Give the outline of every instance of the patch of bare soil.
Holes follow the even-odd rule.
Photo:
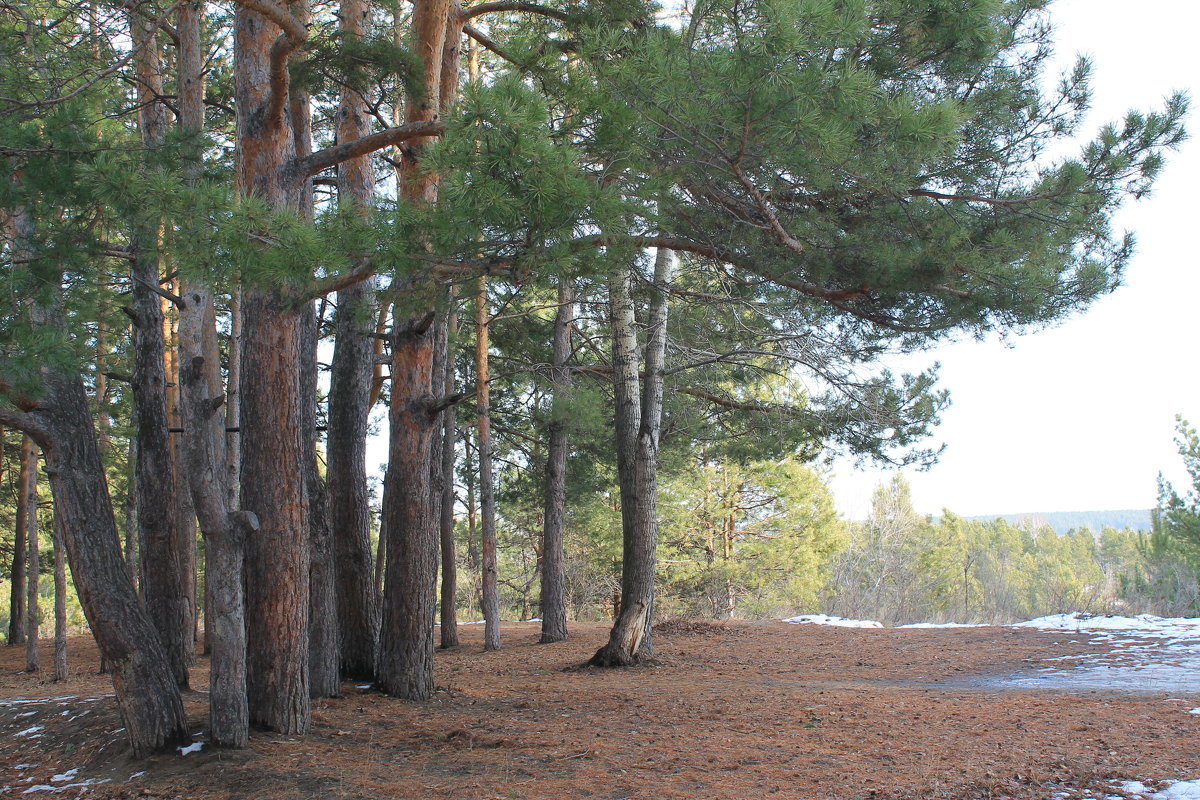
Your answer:
[[[675,620],[657,629],[655,663],[626,671],[578,668],[605,640],[607,625],[576,624],[567,642],[539,646],[536,622],[504,625],[504,649],[484,654],[481,626],[463,626],[463,648],[437,654],[437,697],[425,705],[402,702],[350,683],[339,698],[314,701],[313,732],[301,738],[258,732],[243,752],[211,749],[132,762],[124,752],[119,719],[107,679],[96,676],[96,649],[83,640],[72,641],[72,679],[61,685],[21,672],[22,648],[0,648],[0,789],[13,797],[36,785],[62,787],[88,779],[110,782],[68,788],[54,797],[294,800],[313,798],[524,798],[528,800],[748,800],[752,798],[927,799],[1079,797],[1084,788],[1098,789],[1112,779],[1189,779],[1200,775],[1200,718],[1185,713],[1200,697],[1181,702],[1150,694],[971,688],[971,680],[1037,668],[1044,660],[1091,651],[1068,634],[997,628],[870,630],[767,623],[700,623]],[[194,690],[184,697],[196,732],[205,728],[206,694]],[[201,659],[192,682],[203,689],[206,665]]]

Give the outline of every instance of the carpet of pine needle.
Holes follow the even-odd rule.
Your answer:
[[[568,642],[540,646],[537,623],[505,624],[502,651],[482,652],[482,626],[462,626],[463,647],[437,653],[436,697],[428,703],[407,703],[348,682],[341,697],[314,701],[312,732],[299,738],[258,731],[245,751],[206,749],[134,762],[126,753],[110,683],[97,673],[97,650],[83,637],[70,641],[72,678],[57,684],[48,677],[49,641],[43,647],[43,673],[24,673],[24,647],[0,647],[0,793],[15,796],[72,768],[80,771],[70,780],[105,779],[109,782],[52,795],[64,797],[298,800],[302,798],[524,798],[528,800],[719,800],[905,798],[939,799],[1084,797],[1086,791],[1120,797],[1109,781],[1200,778],[1200,717],[1186,712],[1200,703],[1200,681],[1195,695],[1000,689],[988,679],[1066,663],[1060,657],[1103,652],[1079,635],[988,627],[953,629],[847,629],[778,623],[670,621],[656,628],[654,662],[622,671],[581,666],[607,636],[607,625],[577,623]],[[185,702],[195,732],[205,729],[207,662],[199,658]],[[51,702],[10,704],[2,700],[41,697]]]

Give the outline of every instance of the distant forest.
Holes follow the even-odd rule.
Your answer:
[[[1152,511],[1148,509],[1128,509],[1126,510],[1093,511],[1027,512],[1011,514],[974,516],[967,518],[974,521],[988,521],[999,519],[1016,526],[1049,527],[1061,536],[1073,530],[1088,529],[1098,534],[1106,528],[1147,532],[1152,531]]]

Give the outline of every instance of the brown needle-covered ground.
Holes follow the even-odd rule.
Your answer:
[[[120,724],[107,678],[96,676],[96,650],[83,638],[71,641],[73,677],[63,685],[23,672],[23,648],[0,648],[0,788],[13,797],[33,785],[108,778],[82,792],[85,798],[451,798],[757,800],[764,798],[1039,798],[1083,796],[1115,779],[1187,779],[1200,777],[1200,718],[1186,713],[1200,698],[1169,699],[1163,694],[1013,690],[988,685],[986,678],[1034,669],[1044,659],[1096,651],[1082,636],[1000,628],[865,630],[768,623],[671,622],[658,627],[656,663],[623,671],[578,667],[603,641],[607,628],[598,624],[575,624],[569,642],[537,645],[537,623],[505,624],[503,650],[484,654],[480,626],[463,626],[463,648],[438,654],[436,699],[423,705],[401,702],[349,683],[337,699],[315,701],[312,734],[298,738],[258,732],[243,752],[210,749],[133,763],[123,751]],[[185,699],[196,732],[204,729],[206,665],[201,659]],[[11,703],[14,698],[59,698],[46,703]],[[71,768],[80,770],[70,779],[50,780]],[[81,787],[54,796],[77,797]]]

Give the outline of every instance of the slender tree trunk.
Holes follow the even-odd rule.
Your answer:
[[[138,538],[139,525],[137,510],[136,464],[137,454],[136,439],[132,439],[129,443],[127,461],[130,473],[126,483],[124,548],[123,553],[125,565],[131,584],[138,590],[139,565]]]
[[[373,399],[374,353],[383,340],[365,335],[374,320],[377,303],[373,281],[365,281],[338,293],[334,318],[335,338],[328,405],[328,486],[337,579],[337,603],[341,622],[340,667],[344,677],[354,680],[373,680],[379,632],[379,597],[372,571],[369,498],[366,469],[366,442]],[[371,158],[367,156],[347,160],[338,167],[338,205],[367,216],[373,206],[374,178]],[[345,88],[338,111],[338,141],[351,141],[366,135],[369,129],[367,102],[356,90]],[[367,7],[363,0],[343,0],[339,17],[342,35],[351,40],[361,39],[367,31]]]
[[[134,255],[131,267],[133,296],[134,348],[134,412],[138,451],[136,466],[142,593],[148,612],[166,650],[177,682],[187,687],[192,648],[190,614],[180,521],[181,513],[175,485],[175,467],[170,440],[167,395],[165,321],[159,295],[159,220],[151,215],[134,221],[131,249]],[[138,80],[139,124],[142,141],[147,147],[156,147],[164,141],[167,120],[163,97],[163,78],[153,24],[134,10],[128,14]]]
[[[195,662],[196,628],[198,617],[196,605],[196,558],[196,520],[186,479],[179,468],[179,444],[177,436],[168,436],[173,471],[172,478],[177,505],[176,539],[172,543],[177,552],[181,598],[180,621],[183,629],[180,634],[181,657],[188,668]],[[161,302],[164,324],[163,334],[165,346],[163,351],[164,371],[166,378],[166,402],[167,418],[173,428],[183,428],[179,403],[179,383],[178,320],[171,317],[169,302],[163,298]],[[178,296],[182,294],[181,281],[177,278],[171,282],[171,289]]]
[[[233,289],[230,300],[230,330],[228,348],[228,362],[226,382],[225,428],[226,445],[225,452],[227,479],[226,488],[228,495],[227,502],[230,508],[239,507],[241,458],[240,412],[241,404],[240,386],[241,382],[242,316],[242,289],[240,284]]]
[[[456,500],[455,481],[456,414],[454,408],[448,408],[443,412],[442,425],[442,449],[441,453],[442,495],[440,506],[440,544],[441,566],[440,623],[440,643],[442,648],[453,648],[459,645],[457,622],[457,574],[454,509]],[[449,306],[447,311],[445,351],[445,375],[443,383],[443,394],[448,396],[455,393],[455,373],[453,351],[453,341],[457,332],[456,297],[455,287],[451,285],[448,289]]]
[[[221,746],[242,747],[247,743],[249,719],[246,688],[246,651],[243,577],[245,537],[259,526],[254,515],[236,513],[228,502],[230,492],[226,483],[230,479],[225,458],[226,439],[218,356],[206,346],[210,325],[216,325],[211,291],[199,284],[188,286],[180,321],[180,385],[186,432],[182,449],[194,505],[206,545],[206,580],[205,639],[211,647],[209,706],[211,743]],[[191,35],[191,20],[180,20],[180,37]]]
[[[484,620],[484,650],[496,650],[500,648],[500,617],[498,589],[495,501],[495,489],[491,448],[489,370],[489,322],[486,296],[487,284],[486,276],[481,275],[475,300],[476,348],[475,352],[478,462],[479,469],[480,516],[482,563],[482,612]]]
[[[565,600],[564,545],[567,444],[566,416],[569,412],[571,374],[568,366],[571,354],[571,330],[574,320],[574,288],[570,279],[562,278],[558,290],[558,308],[555,320],[552,351],[553,408],[548,433],[548,447],[545,483],[545,497],[541,559],[541,643],[548,643],[565,640],[568,636]]]
[[[40,566],[40,557],[38,527],[38,484],[37,465],[40,454],[36,446],[30,448],[28,455],[27,472],[29,477],[26,487],[27,492],[26,503],[28,508],[26,519],[27,567],[26,634],[26,671],[32,673],[40,670],[39,638],[40,632],[39,584]]]
[[[64,545],[60,516],[55,509],[53,530],[55,605],[54,668],[54,681],[59,682],[67,680],[68,676],[67,643],[67,588]]]
[[[24,436],[21,445],[17,489],[17,501],[11,581],[9,628],[6,641],[10,645],[24,644],[26,639],[27,544],[26,536],[28,513],[28,487],[30,479],[28,464],[33,443],[28,436]]]
[[[663,367],[668,306],[666,292],[672,277],[673,257],[669,250],[659,249],[655,264],[654,292],[649,316],[645,361],[645,385],[638,401],[637,341],[631,293],[632,270],[625,271],[610,280],[610,300],[613,330],[613,356],[616,403],[618,464],[622,502],[623,546],[621,610],[607,644],[594,655],[590,663],[599,666],[628,666],[653,655],[651,636],[653,614],[658,526],[656,505],[658,444],[661,423]]]
[[[339,610],[336,600],[334,551],[325,484],[318,470],[316,418],[317,402],[317,346],[319,334],[314,304],[310,301],[302,313],[302,394],[305,400],[302,413],[306,487],[309,501],[308,515],[310,560],[309,577],[309,665],[311,697],[333,697],[340,694],[340,640]]]
[[[433,628],[435,607],[438,537],[433,509],[430,466],[435,432],[432,389],[433,335],[431,314],[420,320],[411,320],[396,331],[393,346],[392,385],[408,387],[402,396],[393,395],[390,411],[390,451],[384,491],[383,527],[388,531],[383,610],[377,680],[387,694],[413,700],[428,700],[433,694]]]

